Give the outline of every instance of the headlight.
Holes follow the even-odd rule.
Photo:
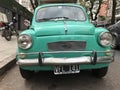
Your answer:
[[[102,46],[110,46],[112,43],[113,39],[112,35],[108,32],[103,32],[100,34],[99,41]]]
[[[23,49],[27,49],[31,47],[32,45],[32,40],[30,36],[25,34],[21,35],[20,35],[18,39],[18,46]]]

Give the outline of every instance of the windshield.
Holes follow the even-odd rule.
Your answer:
[[[51,7],[45,7],[38,10],[36,17],[36,21],[46,20],[50,19],[48,20],[55,19],[59,19],[57,18],[61,19],[60,18],[64,19],[75,20],[85,21],[86,19],[86,18],[84,14],[84,13],[81,8],[77,7],[69,6],[53,6]]]

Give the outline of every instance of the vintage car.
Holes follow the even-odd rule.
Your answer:
[[[101,27],[97,28],[90,22],[87,14],[85,9],[81,6],[78,4],[70,4],[66,3],[62,4],[58,3],[60,4],[46,4],[38,6],[35,10],[31,24],[29,28],[29,29],[23,31],[18,38],[17,62],[19,66],[22,77],[26,79],[30,79],[36,71],[53,71],[54,75],[64,74],[79,73],[81,69],[82,70],[90,69],[94,75],[100,78],[106,75],[108,68],[109,64],[113,61],[114,61],[114,54],[110,47],[112,42],[112,36],[109,32],[109,31],[104,28]]]

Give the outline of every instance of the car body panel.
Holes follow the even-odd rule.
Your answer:
[[[54,71],[54,66],[22,66],[20,67],[26,70],[37,71]],[[85,64],[87,65],[83,64],[85,65],[79,65],[81,71],[82,70],[87,70],[85,69],[89,70],[92,69],[96,69],[97,67],[97,69],[102,67],[106,67],[110,64],[101,64],[91,65]]]

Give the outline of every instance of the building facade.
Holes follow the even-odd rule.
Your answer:
[[[19,4],[26,8],[31,12],[33,12],[33,10],[30,0],[16,0]]]
[[[27,19],[31,19],[32,15],[32,13],[31,13],[24,7],[19,4],[14,0],[8,0],[10,1],[6,0],[0,0],[0,21],[7,22],[13,21],[11,20],[13,19],[11,18],[16,17],[17,21],[16,25],[15,23],[15,28],[18,30],[23,30],[27,28],[24,24],[24,20]]]

